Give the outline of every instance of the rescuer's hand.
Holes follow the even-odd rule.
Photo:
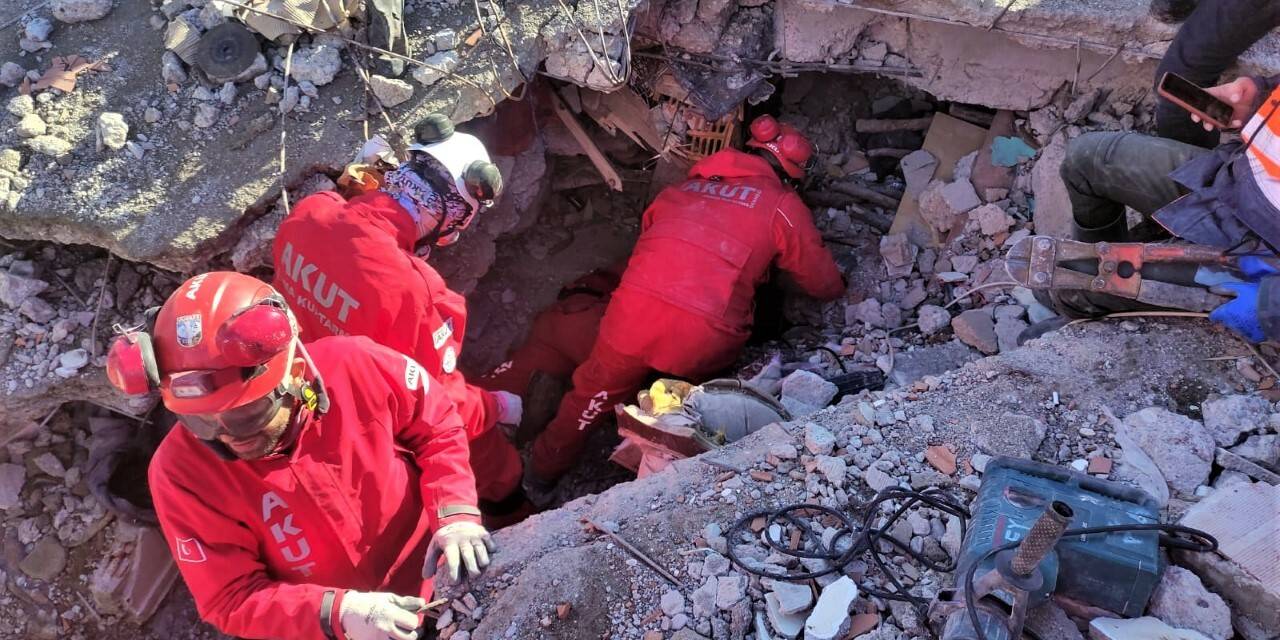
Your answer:
[[[1230,122],[1226,124],[1234,129],[1240,129],[1258,108],[1259,88],[1251,77],[1240,77],[1233,81],[1225,84],[1204,89],[1208,93],[1232,106],[1233,112]],[[1191,118],[1194,122],[1201,123],[1206,131],[1212,131],[1215,127],[1207,122],[1202,122],[1196,114],[1191,114]]]
[[[521,421],[523,414],[523,402],[520,396],[504,391],[491,392],[497,403],[497,424],[502,425],[504,431],[510,438]]]
[[[440,558],[443,556],[450,581],[457,583],[460,578],[460,567],[465,564],[468,574],[473,577],[478,576],[490,562],[489,553],[496,549],[489,533],[483,526],[472,522],[462,521],[445,525],[436,531],[429,545],[423,569],[423,578],[431,578],[435,576]]]
[[[421,598],[397,595],[392,593],[347,591],[343,597],[340,613],[340,618],[345,637],[349,640],[415,640],[419,623],[418,613],[426,608],[426,602]]]

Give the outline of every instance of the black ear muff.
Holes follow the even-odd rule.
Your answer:
[[[468,191],[477,201],[495,201],[501,193],[504,185],[500,171],[494,163],[477,159],[467,166],[463,174],[463,179]]]
[[[144,371],[151,385],[155,388],[159,388],[161,381],[156,358],[150,334],[145,332],[139,332],[132,335],[138,346],[141,357]]]
[[[428,145],[443,141],[452,136],[455,131],[454,125],[450,118],[440,113],[431,113],[418,122],[414,129],[415,143],[422,145]]]
[[[161,381],[153,345],[150,334],[154,331],[157,316],[161,310],[161,306],[152,306],[144,311],[144,321],[146,330],[137,334],[138,341],[145,371],[154,388],[159,388]]]

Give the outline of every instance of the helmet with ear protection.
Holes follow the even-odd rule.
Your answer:
[[[106,367],[109,380],[124,393],[134,395],[158,388],[167,408],[178,414],[218,414],[272,394],[287,382],[297,354],[310,361],[297,338],[297,326],[282,298],[272,287],[250,276],[231,272],[211,272],[193,277],[180,285],[149,322],[148,331],[124,329],[111,346]],[[311,367],[317,386],[321,385],[316,371]]]
[[[442,165],[454,182],[454,187],[476,214],[483,204],[489,204],[501,194],[503,185],[500,171],[492,161],[483,143],[473,135],[455,131],[451,122],[447,117],[440,114],[430,114],[415,126],[415,143],[408,146],[406,150],[410,153],[425,153]]]
[[[782,123],[771,115],[757,117],[748,128],[752,138],[746,142],[746,146],[768,152],[789,177],[797,180],[802,179],[812,158],[813,147],[810,141],[796,129],[790,125]]]

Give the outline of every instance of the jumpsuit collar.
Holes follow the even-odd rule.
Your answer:
[[[376,190],[356,196],[349,201],[351,211],[367,219],[375,226],[393,236],[398,246],[403,250],[411,252],[418,239],[418,232],[413,219],[405,208],[392,195]]]
[[[687,176],[691,179],[704,179],[716,177],[725,178],[758,177],[764,178],[780,186],[782,183],[766,159],[734,149],[725,149],[703,159],[694,164]]]

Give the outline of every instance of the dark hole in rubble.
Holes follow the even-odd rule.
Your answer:
[[[1174,411],[1198,420],[1203,418],[1202,409],[1202,404],[1209,396],[1214,391],[1201,380],[1181,377],[1167,384],[1166,390],[1175,403]]]
[[[520,343],[530,318],[552,301],[559,288],[584,272],[626,260],[638,232],[640,214],[662,187],[683,178],[683,168],[662,182],[662,167],[655,167],[654,156],[621,136],[599,132],[585,115],[581,119],[624,178],[623,192],[611,192],[583,155],[556,155],[556,143],[549,143],[547,194],[534,221],[497,239],[494,262],[468,296],[468,333],[462,368],[470,375],[483,374],[500,362],[508,349]],[[879,297],[884,275],[878,245],[882,230],[842,214],[828,214],[826,209],[850,204],[846,199],[825,199],[826,185],[858,175],[857,180],[889,198],[901,198],[904,183],[898,165],[902,155],[923,146],[925,131],[921,128],[858,133],[858,120],[910,120],[947,109],[929,95],[896,82],[872,76],[808,73],[782,80],[772,98],[760,105],[745,105],[734,144],[740,146],[748,123],[758,115],[774,114],[804,130],[817,147],[810,178],[800,188],[829,247],[862,298]],[[826,305],[787,293],[784,280],[775,276],[758,288],[752,338],[736,366],[720,375],[749,378],[779,352],[790,370],[813,367],[830,376],[872,366],[867,362],[857,364],[824,345],[841,340],[837,329],[843,322],[844,304]],[[619,439],[612,424],[592,436],[589,453],[561,485],[560,499],[567,501],[633,478],[632,474],[607,461]],[[451,259],[469,250],[465,242],[431,257],[448,281]],[[972,107],[966,112],[980,120],[990,113]],[[472,130],[483,131],[492,124],[478,120]],[[880,213],[886,222],[892,218],[891,210]],[[531,440],[535,433],[521,433],[521,440]],[[830,327],[837,327],[835,335],[823,335]]]

